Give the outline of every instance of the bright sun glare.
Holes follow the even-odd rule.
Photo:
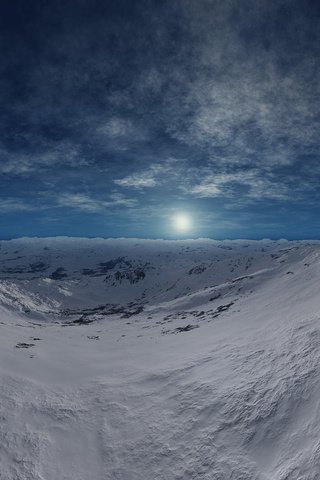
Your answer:
[[[182,231],[186,231],[190,229],[191,227],[191,219],[188,215],[184,214],[179,214],[173,217],[173,223],[176,230]]]

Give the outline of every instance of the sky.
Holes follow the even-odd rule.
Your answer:
[[[320,59],[320,2],[311,0],[62,0],[2,1],[0,19],[0,132],[0,237],[72,235],[79,236],[172,238],[189,237],[238,238],[320,238]],[[189,216],[190,228],[179,232],[174,219],[178,215]]]

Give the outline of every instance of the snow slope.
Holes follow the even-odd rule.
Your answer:
[[[62,238],[24,239],[0,242],[0,416],[0,478],[8,480],[88,480],[176,480],[180,479],[221,480],[308,480],[320,478],[320,312],[319,282],[320,276],[320,242],[230,241],[218,242],[210,240],[170,241]]]

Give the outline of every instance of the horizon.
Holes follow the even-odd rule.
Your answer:
[[[44,236],[39,236],[35,235],[33,236],[23,236],[7,238],[0,238],[0,242],[15,240],[33,239],[36,240],[65,239],[101,240],[126,240],[155,241],[176,242],[199,241],[227,242],[228,241],[232,242],[241,241],[254,242],[258,241],[287,242],[306,242],[310,241],[315,242],[320,242],[320,238],[315,237],[313,238],[303,238],[305,237],[297,238],[275,237],[227,237],[223,238],[213,237],[188,237],[188,236],[176,238],[177,237],[139,237],[121,236],[117,237],[113,236],[106,237],[100,236],[76,236],[66,235]]]

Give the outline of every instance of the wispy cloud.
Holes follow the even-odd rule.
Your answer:
[[[136,125],[131,120],[122,118],[118,116],[116,116],[109,119],[101,124],[96,128],[96,132],[108,139],[116,139],[124,141],[140,141],[145,139],[146,137],[145,133]]]
[[[215,175],[211,175],[203,180],[198,184],[190,188],[189,191],[194,196],[205,198],[216,197],[221,196],[227,198],[233,198],[239,194],[239,186],[243,186],[247,188],[247,192],[242,192],[242,197],[252,200],[274,199],[279,200],[284,200],[289,198],[290,191],[287,184],[278,180],[273,176],[264,173],[264,175],[258,170],[252,170],[247,172],[227,173]]]
[[[221,198],[234,201],[238,197],[239,205],[243,206],[247,203],[265,199],[271,199],[281,201],[289,201],[292,196],[292,192],[295,192],[295,201],[303,192],[315,188],[311,180],[297,183],[295,175],[279,175],[271,168],[259,168],[235,169],[226,170],[216,167],[217,173],[213,174],[213,165],[209,163],[198,169],[183,161],[168,162],[162,166],[157,164],[148,168],[148,169],[114,181],[118,186],[132,188],[140,190],[163,186],[175,193],[177,197],[182,194],[189,197],[190,195],[197,198]]]
[[[50,143],[46,146],[42,146],[41,151],[29,152],[28,150],[24,153],[14,151],[4,147],[0,147],[0,175],[5,174],[18,176],[32,174],[35,172],[42,172],[60,167],[70,167],[74,168],[87,167],[93,162],[83,156],[79,146],[69,141]]]
[[[210,198],[217,197],[222,195],[222,191],[220,188],[219,183],[215,180],[213,180],[207,179],[202,182],[201,183],[194,186],[188,191],[195,196],[202,198]]]
[[[157,182],[153,173],[149,172],[144,172],[140,173],[134,174],[123,178],[114,180],[114,184],[124,187],[131,187],[139,189],[144,188],[151,188],[156,186]]]
[[[65,9],[64,2],[51,2],[54,8],[48,8],[47,2],[38,2],[25,27],[25,36],[12,34],[12,43],[2,56],[3,77],[0,99],[3,106],[0,118],[0,182],[4,201],[1,211],[51,208],[58,217],[66,207],[81,213],[121,212],[127,220],[134,218],[136,225],[143,214],[149,223],[150,214],[143,209],[151,205],[155,214],[170,205],[199,205],[206,211],[218,206],[223,212],[232,205],[249,210],[255,204],[260,207],[270,200],[293,210],[294,206],[316,202],[320,195],[319,138],[320,32],[317,23],[315,2],[308,2],[308,6],[295,1],[239,0],[177,0],[158,2],[130,2],[130,8],[123,10],[119,2],[100,2],[98,10],[94,2],[80,1],[78,6]],[[37,202],[36,195],[40,195],[44,202]],[[34,47],[38,58],[34,63]],[[22,196],[15,200],[16,191]]]
[[[19,212],[33,211],[44,207],[37,207],[20,199],[16,198],[6,198],[4,199],[0,199],[0,214]]]
[[[122,187],[129,187],[139,189],[148,188],[152,188],[158,186],[162,184],[168,183],[168,180],[173,180],[178,173],[182,162],[174,158],[169,158],[162,161],[162,163],[153,163],[144,169],[129,175],[120,179],[115,179],[114,183]]]
[[[91,213],[100,212],[111,207],[119,206],[128,208],[132,208],[137,205],[137,201],[134,199],[127,198],[119,193],[114,193],[110,195],[109,200],[103,200],[95,198],[85,194],[79,193],[64,193],[59,196],[57,200],[57,206],[71,208],[80,210],[84,212]]]
[[[128,208],[132,208],[136,206],[137,206],[138,202],[137,199],[133,198],[129,198],[118,192],[113,192],[115,193],[110,194],[110,204],[113,205],[123,206]]]

